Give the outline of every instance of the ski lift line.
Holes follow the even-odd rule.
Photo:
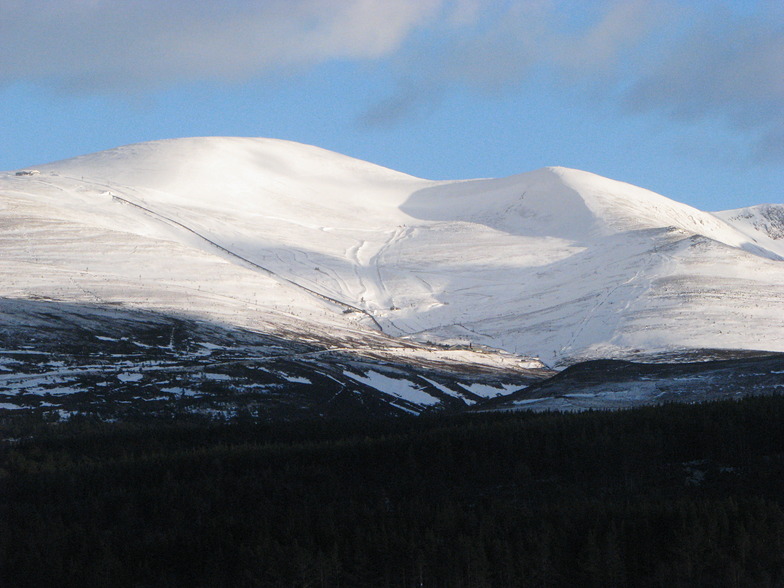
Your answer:
[[[314,296],[342,307],[348,310],[362,313],[370,319],[382,333],[383,329],[379,323],[368,311],[331,297],[316,291],[300,284],[295,281],[280,275],[269,269],[242,256],[211,240],[193,229],[182,223],[129,200],[111,192],[112,198],[135,207],[170,224],[174,225],[190,233],[195,235],[207,243],[227,254],[257,269],[278,280],[292,285]]]
[[[316,297],[341,307],[347,311],[360,313],[368,317],[380,332],[384,333],[383,328],[376,318],[366,310],[321,293],[274,272],[269,269],[243,257],[213,241],[186,225],[134,202],[115,193],[116,186],[91,179],[87,179],[89,183],[95,186],[101,186],[108,189],[108,193],[114,200],[131,205],[154,217],[167,223],[178,227],[196,236],[214,247],[254,268],[262,271],[277,280],[294,286]],[[79,182],[85,182],[84,177],[79,178],[62,174],[61,177]],[[52,183],[36,178],[40,182],[51,186],[61,191],[66,192],[63,188]]]

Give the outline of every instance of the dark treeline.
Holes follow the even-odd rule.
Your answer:
[[[784,397],[765,397],[733,402],[572,415],[515,413],[370,421],[316,421],[274,424],[103,424],[84,419],[42,428],[24,440],[4,443],[0,451],[0,586],[387,586],[391,587],[576,586],[784,586]]]

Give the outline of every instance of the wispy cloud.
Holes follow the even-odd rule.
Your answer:
[[[679,122],[691,122],[706,118],[718,120],[757,141],[751,155],[759,161],[781,161],[784,157],[784,34],[784,5],[777,1],[750,1],[742,4],[673,0],[606,0],[579,4],[547,0],[513,1],[487,4],[469,20],[431,25],[435,33],[407,46],[398,57],[398,92],[370,108],[361,123],[371,125],[389,125],[425,110],[427,104],[458,88],[490,93],[522,91],[533,72],[546,72],[556,83],[584,90],[590,95],[608,98],[625,114],[655,112]]]
[[[600,78],[617,77],[623,61],[652,34],[662,19],[652,2],[645,0],[627,0],[614,2],[566,3],[553,0],[528,0],[485,4],[484,9],[473,13],[473,19],[456,22],[441,22],[429,30],[430,34],[414,40],[397,57],[398,93],[373,107],[362,121],[377,125],[393,124],[423,109],[424,104],[457,87],[490,94],[518,90],[533,72],[546,70],[565,83],[593,84]]]

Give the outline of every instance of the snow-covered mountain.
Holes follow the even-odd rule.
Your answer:
[[[464,364],[514,370],[565,365],[592,358],[650,358],[661,354],[784,351],[784,205],[775,205],[710,214],[634,186],[567,168],[547,168],[502,179],[430,182],[311,146],[276,140],[248,138],[191,138],[136,144],[21,171],[0,173],[0,304],[7,341],[44,320],[33,305],[18,301],[46,301],[49,314],[64,304],[170,316],[307,343],[397,362]]]
[[[724,220],[749,237],[754,243],[773,251],[781,252],[784,245],[784,205],[764,204],[756,206],[733,210],[718,212],[714,214]]]

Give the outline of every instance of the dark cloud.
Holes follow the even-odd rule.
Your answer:
[[[761,139],[756,143],[755,150],[753,154],[755,160],[760,163],[770,163],[779,164],[784,162],[784,121],[780,121],[777,125],[772,125],[773,128],[764,133]]]
[[[725,13],[706,15],[686,32],[655,67],[642,72],[627,97],[626,105],[633,111],[660,111],[673,118],[690,121],[706,118],[720,118],[737,130],[758,133],[762,136],[757,155],[767,149],[782,152],[784,148],[775,149],[777,140],[784,136],[784,17],[784,11],[772,9],[765,12],[733,19]]]
[[[420,86],[415,88],[410,86],[401,87],[386,100],[376,103],[363,114],[358,121],[360,126],[371,127],[390,127],[414,116],[419,115],[435,107],[440,100],[441,94],[438,87],[425,88]]]
[[[725,25],[713,30],[695,32],[684,42],[673,49],[666,59],[651,71],[644,73],[629,95],[629,104],[636,108],[664,108],[674,116],[693,117],[715,110],[748,111],[739,117],[753,124],[755,119],[763,119],[780,112],[784,90],[784,28],[761,22],[760,26],[731,30]],[[757,105],[754,109],[745,109],[748,104]]]

